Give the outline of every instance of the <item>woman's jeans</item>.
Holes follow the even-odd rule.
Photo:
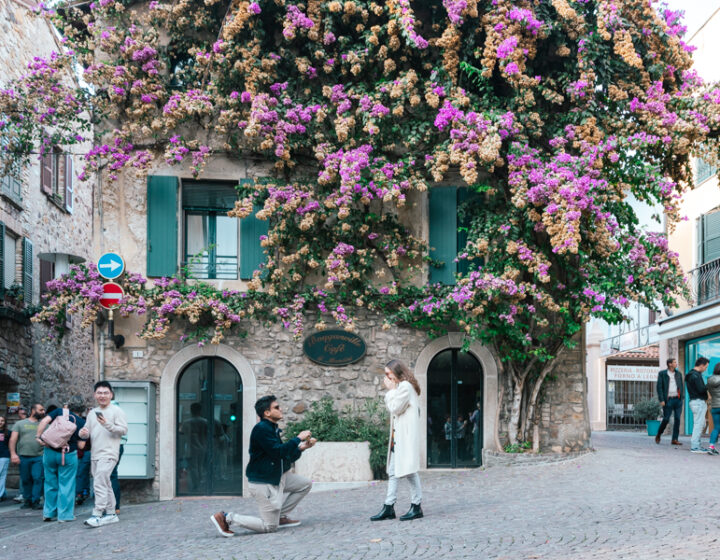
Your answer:
[[[0,458],[0,499],[4,498],[6,494],[6,479],[10,462],[10,458]]]
[[[714,427],[710,437],[710,445],[715,445],[718,438],[718,434],[720,433],[720,408],[712,408],[711,413]]]
[[[44,518],[56,518],[60,520],[69,521],[74,519],[75,492],[78,461],[76,451],[65,453],[63,466],[63,454],[50,448],[45,448],[43,455],[43,461],[45,477],[44,489],[45,493],[45,499],[43,511]]]
[[[693,415],[693,427],[691,439],[691,450],[696,449],[700,449],[700,441],[701,435],[705,426],[705,417],[707,410],[707,402],[701,399],[693,399],[688,402]]]
[[[388,476],[389,476],[387,493],[385,503],[387,505],[394,505],[397,499],[398,478],[394,474],[394,453],[391,453],[388,468]],[[422,502],[422,494],[420,480],[418,472],[402,477],[408,480],[411,488],[411,503],[418,505]]]

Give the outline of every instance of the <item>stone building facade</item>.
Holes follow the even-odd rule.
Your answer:
[[[35,402],[58,405],[72,394],[80,393],[88,396],[95,376],[92,330],[81,328],[78,321],[68,320],[68,334],[58,343],[48,339],[46,328],[29,324],[28,307],[39,304],[44,282],[67,272],[71,263],[89,260],[92,246],[93,183],[77,181],[82,156],[89,146],[81,144],[68,149],[57,146],[57,153],[43,162],[33,154],[29,164],[14,176],[0,174],[0,254],[2,281],[0,285],[0,415],[8,414],[7,393],[19,393],[22,404],[29,405]],[[0,43],[0,86],[22,75],[34,56],[46,57],[61,48],[54,31],[46,20],[34,14],[30,5],[17,0],[0,0],[0,27],[3,39]],[[47,164],[45,178],[41,172],[43,163]],[[11,410],[10,425],[15,417]]]
[[[423,406],[422,466],[479,466],[486,453],[498,451],[495,441],[496,423],[501,434],[506,431],[507,391],[498,411],[499,385],[497,362],[489,350],[477,341],[470,343],[467,354],[460,355],[465,342],[463,333],[450,333],[434,340],[421,331],[395,326],[383,331],[383,317],[363,311],[356,321],[357,333],[367,345],[363,359],[342,367],[322,366],[310,360],[303,350],[303,343],[280,326],[249,322],[242,326],[247,336],[229,335],[219,345],[183,342],[181,337],[189,326],[177,321],[164,339],[144,340],[137,335],[143,325],[143,317],[115,318],[114,330],[126,339],[120,349],[106,342],[100,374],[107,379],[129,385],[151,382],[156,391],[155,414],[131,428],[119,475],[137,479],[124,482],[137,499],[170,499],[178,495],[238,493],[247,483],[243,475],[251,429],[257,420],[252,406],[256,398],[272,392],[284,408],[286,421],[300,419],[313,403],[329,395],[340,409],[346,406],[362,409],[366,400],[381,395],[382,366],[391,358],[400,358],[411,366],[421,386]],[[151,170],[149,179],[126,172],[98,198],[99,210],[95,216],[95,254],[113,250],[125,258],[126,271],[148,275],[148,190],[153,177],[177,177],[171,192],[183,193],[183,184],[193,182],[188,168],[166,166],[161,161]],[[540,450],[547,452],[571,452],[588,448],[589,440],[583,349],[580,345],[565,355],[553,380],[549,380],[541,401]],[[261,163],[215,158],[208,164],[201,181],[232,182],[269,175],[269,168]],[[427,239],[430,231],[428,194],[413,193],[401,218],[414,228],[414,233]],[[443,429],[452,404],[464,423],[465,442],[451,447]],[[173,199],[179,266],[186,235],[182,200]],[[152,468],[142,476],[130,476],[130,464],[139,465],[149,452],[148,447],[154,447]],[[243,279],[204,280],[222,289],[247,289]],[[215,425],[207,441],[193,443],[194,426],[204,426]],[[468,424],[476,405],[481,412],[476,429]],[[451,378],[457,389],[451,389],[450,368],[463,369],[465,375]],[[141,440],[147,434],[155,434],[154,441]],[[213,469],[202,476],[202,468]],[[149,431],[145,423],[157,426]]]

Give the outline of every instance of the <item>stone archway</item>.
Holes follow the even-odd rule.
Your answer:
[[[160,500],[170,500],[176,496],[176,390],[179,376],[191,362],[204,357],[216,357],[224,359],[234,367],[241,377],[243,390],[243,448],[248,450],[250,433],[256,419],[254,408],[256,397],[256,380],[254,372],[248,360],[241,354],[229,346],[222,344],[215,345],[211,344],[201,347],[194,345],[185,347],[174,355],[165,366],[160,380],[159,395],[159,438],[158,471]],[[248,459],[247,454],[243,454],[243,472]],[[247,491],[245,479],[243,485],[243,495]]]
[[[484,379],[483,410],[483,457],[486,451],[495,451],[495,425],[497,408],[498,382],[497,364],[489,349],[477,341],[472,341],[467,351],[479,361],[482,368]],[[414,373],[419,383],[424,395],[427,395],[428,386],[427,379],[427,372],[431,361],[440,352],[447,349],[462,348],[465,338],[464,333],[449,333],[444,336],[433,340],[423,348],[416,361]],[[427,430],[422,429],[421,434],[421,465],[427,466]],[[427,426],[427,406],[422,406],[421,411],[421,426]]]

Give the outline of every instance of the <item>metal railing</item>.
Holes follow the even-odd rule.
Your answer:
[[[187,266],[189,277],[200,279],[238,279],[238,256],[218,255],[213,259],[206,255],[200,256],[186,255],[183,266]]]
[[[691,293],[691,304],[695,306],[701,305],[715,300],[720,299],[720,258],[719,258],[702,265],[690,271],[687,275],[688,283]]]

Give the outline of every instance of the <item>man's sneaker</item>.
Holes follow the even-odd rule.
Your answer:
[[[20,503],[24,502],[24,499],[22,494],[17,494],[13,499],[13,501]]]
[[[74,517],[70,519],[58,519],[59,524],[60,523],[63,523],[72,522],[76,520],[76,517]]]
[[[226,519],[226,514],[223,512],[218,512],[211,516],[210,520],[217,529],[221,536],[226,537],[231,537],[235,535],[230,529]]]
[[[707,449],[703,448],[693,448],[689,451],[691,451],[691,453],[707,453],[708,451]]]
[[[23,503],[23,505],[19,508],[22,509],[31,509],[32,507],[32,503],[28,501],[27,501]]]
[[[55,517],[43,517],[43,521],[46,522],[53,522],[57,520],[57,518]]]
[[[716,455],[720,454],[714,446],[710,446],[707,452],[711,455]]]
[[[119,518],[118,515],[114,514],[107,514],[102,517],[101,517],[99,521],[99,525],[102,526],[110,524],[119,522]]]
[[[301,521],[297,520],[293,520],[289,518],[286,516],[282,516],[279,520],[279,527],[282,528],[295,527],[300,525]]]
[[[100,517],[93,515],[84,522],[85,525],[96,528],[100,526]]]

